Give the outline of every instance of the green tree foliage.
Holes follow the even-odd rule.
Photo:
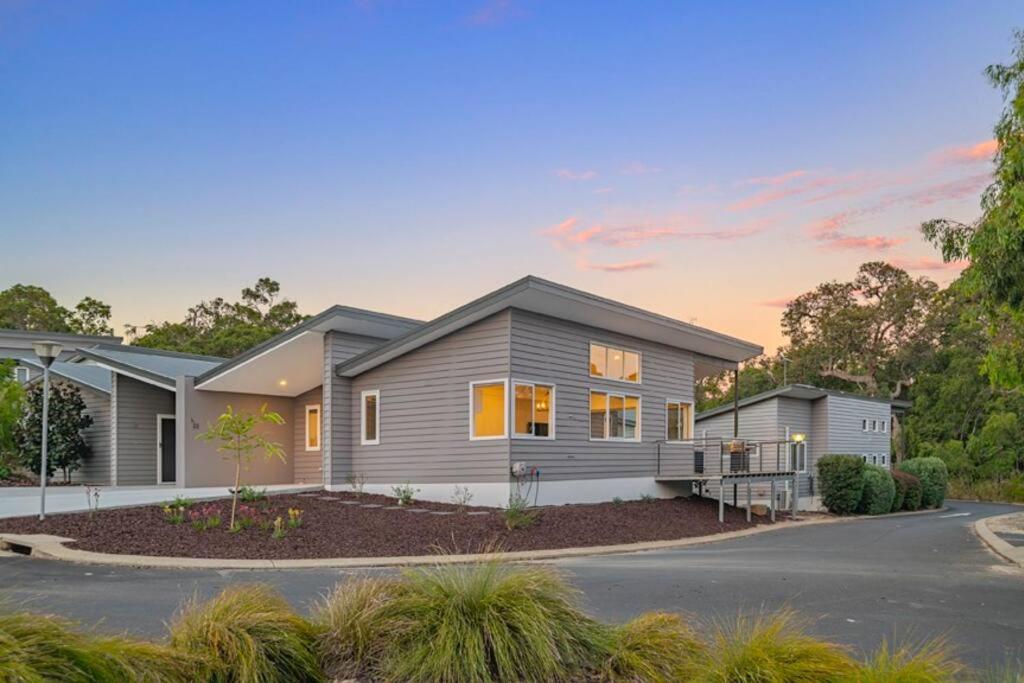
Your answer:
[[[72,312],[61,306],[49,292],[41,287],[33,285],[16,284],[0,293],[0,328],[33,331],[42,331],[102,335],[109,335],[113,333],[109,323],[111,312],[111,307],[96,299],[86,296],[78,303]]]
[[[232,504],[229,528],[235,529],[235,516],[240,488],[241,470],[247,468],[259,451],[263,451],[266,460],[275,457],[285,461],[285,455],[281,444],[273,442],[254,430],[260,425],[282,425],[284,421],[280,414],[268,410],[266,404],[262,405],[258,413],[251,413],[244,411],[235,411],[229,403],[225,412],[219,416],[216,422],[209,425],[206,431],[197,435],[197,439],[215,443],[217,450],[226,459],[234,461],[235,467],[235,484],[232,490]]]
[[[20,383],[13,378],[13,373],[14,362],[10,360],[0,360],[0,478],[8,476],[17,452],[17,426],[20,421],[24,407],[24,390]]]
[[[901,470],[915,476],[921,481],[922,493],[922,507],[933,508],[941,506],[945,498],[948,481],[948,471],[945,464],[939,457],[918,457],[906,461],[900,464]]]
[[[57,469],[62,470],[64,482],[69,482],[71,473],[81,468],[81,461],[89,455],[89,449],[82,432],[93,424],[93,420],[86,412],[86,405],[78,388],[67,382],[52,382],[50,387],[47,474],[50,478]],[[25,410],[16,430],[16,442],[22,464],[38,475],[41,468],[43,386],[41,382],[36,382],[26,392]]]
[[[779,358],[763,355],[741,364],[739,372],[740,399],[783,386],[783,370]],[[730,370],[718,374],[703,378],[695,384],[696,408],[698,412],[710,409],[733,402],[733,374]],[[793,377],[787,377],[787,381],[794,381]]]
[[[988,331],[991,342],[982,368],[994,387],[1020,392],[1024,385],[1024,31],[1015,33],[1014,61],[1010,64],[988,66],[986,73],[992,85],[1003,92],[1005,106],[995,128],[996,147],[994,180],[982,196],[980,217],[971,225],[944,218],[923,223],[921,233],[940,248],[944,259],[948,261],[969,259],[970,265],[961,276],[964,286],[977,294],[988,315]]]
[[[281,285],[272,279],[263,277],[252,287],[243,288],[240,301],[230,303],[219,297],[209,301],[202,301],[188,310],[185,320],[178,322],[153,323],[142,326],[128,326],[127,330],[135,345],[175,351],[223,357],[232,357],[303,321],[306,317],[299,313],[297,303],[287,299],[278,300]]]
[[[797,373],[840,382],[839,388],[848,388],[860,393],[898,397],[911,382],[920,363],[934,348],[940,328],[932,311],[938,286],[926,278],[912,279],[905,271],[882,262],[869,262],[862,265],[854,279],[847,282],[829,282],[799,296],[790,303],[782,317],[783,332],[790,340],[789,356]]]
[[[864,481],[862,494],[858,506],[857,511],[863,514],[874,515],[890,513],[896,494],[896,486],[891,475],[887,469],[876,465],[866,465],[863,474]]]
[[[974,469],[974,478],[1003,479],[1018,474],[1024,473],[1024,423],[1017,412],[995,412],[989,416],[980,431],[969,440],[966,450]],[[951,474],[962,475],[962,471],[951,470]]]
[[[866,465],[860,456],[850,455],[830,454],[821,458],[817,464],[822,501],[823,505],[831,512],[838,514],[850,514],[856,511],[861,499],[864,487],[864,470]]]

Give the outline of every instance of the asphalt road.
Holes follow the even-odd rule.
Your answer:
[[[740,539],[673,551],[581,558],[557,562],[585,593],[588,610],[605,619],[620,620],[650,609],[678,611],[709,617],[731,616],[741,610],[772,609],[788,605],[815,619],[814,632],[861,649],[873,649],[883,640],[919,639],[946,633],[965,662],[981,668],[1024,659],[1024,573],[988,551],[969,528],[976,519],[1021,509],[993,504],[950,503],[948,511],[915,516],[884,518],[777,531]],[[0,557],[0,594],[8,601],[32,610],[62,613],[103,628],[159,636],[181,600],[196,593],[204,597],[233,582],[262,581],[274,584],[302,610],[336,582],[355,572],[336,570],[252,571],[210,571],[107,569],[13,556]]]

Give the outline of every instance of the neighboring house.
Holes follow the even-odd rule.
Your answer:
[[[789,442],[795,437],[803,442],[785,444],[782,457],[788,460],[789,467],[800,472],[800,509],[817,509],[818,499],[816,463],[825,454],[851,454],[861,456],[866,462],[889,468],[891,464],[891,436],[893,409],[904,402],[856,395],[799,384],[794,384],[748,397],[739,402],[739,438],[772,442]],[[696,434],[698,438],[734,437],[734,411],[732,403],[696,415]],[[774,449],[766,448],[760,457],[773,462],[776,456]],[[756,489],[761,498],[768,496],[763,486]]]
[[[122,338],[114,336],[97,336],[62,333],[0,329],[0,360],[12,359],[16,361],[14,372],[15,378],[24,383],[43,373],[32,346],[34,342],[49,341],[61,343],[63,348],[58,360],[66,360],[76,355],[77,349],[102,344],[120,345]]]

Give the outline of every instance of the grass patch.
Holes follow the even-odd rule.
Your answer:
[[[184,604],[170,627],[170,643],[172,647],[202,662],[204,670],[201,679],[215,683],[269,683],[275,681],[324,681],[315,650],[316,630],[311,624],[293,612],[290,606],[278,592],[263,584],[233,585],[205,603],[194,598]]]
[[[742,615],[730,620],[714,622],[711,626],[709,647],[701,664],[699,680],[709,683],[820,683],[824,681],[841,681],[856,671],[855,663],[841,646],[816,639],[807,633],[809,623],[787,608],[771,614],[765,613]]]
[[[916,646],[904,644],[892,648],[885,639],[875,653],[845,680],[851,683],[953,683],[965,669],[955,658],[952,649],[944,638],[938,638]]]
[[[313,618],[318,628],[317,650],[324,670],[330,678],[339,679],[355,678],[372,670],[384,657],[394,623],[393,617],[384,609],[403,587],[399,579],[363,576],[340,583],[315,606]]]
[[[640,615],[627,623],[614,629],[607,656],[592,672],[592,678],[603,683],[611,683],[641,681],[652,683],[670,683],[674,681],[695,680],[698,674],[697,663],[704,654],[704,647],[694,632],[679,615],[657,612]]]

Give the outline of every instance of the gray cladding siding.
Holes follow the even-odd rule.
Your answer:
[[[693,357],[689,352],[519,310],[511,310],[511,375],[512,379],[555,384],[555,440],[529,439],[511,439],[511,459],[539,467],[543,481],[612,478],[653,477],[657,474],[658,442],[666,438],[666,400],[670,398],[693,403]],[[589,402],[591,389],[641,396],[640,442],[590,440]],[[591,340],[641,352],[641,383],[635,384],[589,377],[589,352]],[[692,467],[692,447],[688,445],[664,445],[662,452],[662,471],[668,475],[672,470]]]
[[[157,414],[175,414],[175,396],[173,392],[116,373],[114,377],[116,404],[116,455],[117,469],[116,480],[118,485],[152,485],[157,483]]]
[[[323,393],[329,400],[324,401],[323,423],[324,427],[322,450],[323,465],[328,471],[324,478],[325,482],[335,485],[345,485],[352,470],[353,417],[350,409],[351,397],[351,379],[338,377],[334,371],[336,365],[378,346],[384,340],[357,336],[331,331],[324,335],[324,382],[321,388]]]
[[[318,484],[323,483],[322,467],[323,463],[321,448],[313,451],[306,449],[306,408],[310,405],[322,406],[322,387],[316,388],[298,396],[293,401],[293,428],[294,435],[293,446],[294,482],[300,484]]]
[[[79,389],[86,404],[86,412],[93,420],[93,424],[82,433],[90,449],[90,456],[83,461],[82,469],[75,473],[74,479],[83,483],[109,485],[111,481],[110,465],[111,461],[111,399],[109,395],[81,385]]]
[[[829,435],[828,452],[833,453],[878,456],[884,455],[887,468],[890,460],[890,433],[886,432],[862,431],[862,420],[890,421],[891,406],[885,402],[861,400],[854,397],[838,396],[828,396],[828,431]]]
[[[504,311],[459,330],[354,378],[348,384],[348,400],[332,419],[337,435],[343,438],[347,432],[353,471],[370,483],[507,482],[510,444],[507,440],[469,440],[469,383],[473,381],[508,378],[510,312]],[[359,430],[361,391],[380,390],[380,444],[360,445]],[[346,478],[338,471],[338,457],[343,447],[339,442],[333,446],[336,465],[333,478],[335,484],[344,484]]]

